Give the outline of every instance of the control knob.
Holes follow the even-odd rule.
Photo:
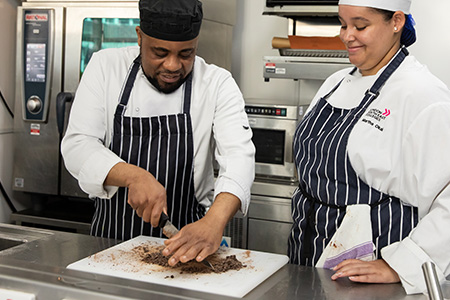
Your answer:
[[[39,97],[34,95],[35,96],[31,96],[27,101],[26,106],[29,112],[33,114],[37,114],[41,111],[42,107],[42,101]]]

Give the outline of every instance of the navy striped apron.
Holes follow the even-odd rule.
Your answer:
[[[171,221],[178,229],[203,217],[205,213],[204,207],[200,205],[195,197],[193,172],[194,152],[193,136],[190,112],[192,81],[192,73],[185,82],[183,113],[172,115],[165,115],[150,117],[128,117],[124,115],[126,108],[141,62],[139,55],[131,66],[114,116],[113,135],[110,149],[128,163],[136,165],[150,172],[166,189],[168,214]],[[127,202],[128,196],[128,188],[120,187],[115,195],[110,199],[95,199],[95,208],[96,208],[91,227],[91,235],[126,240],[141,235],[157,237],[162,237],[162,231],[158,228],[154,228],[140,218]]]
[[[337,84],[326,96],[321,98],[315,106],[305,117],[296,129],[294,140],[294,155],[299,177],[299,185],[293,195],[292,206],[293,225],[288,242],[288,253],[291,263],[312,266],[319,260],[320,256],[341,223],[345,214],[346,206],[356,204],[369,204],[371,208],[371,217],[373,237],[373,242],[376,248],[375,256],[380,259],[380,249],[390,244],[404,239],[416,225],[418,221],[417,208],[403,204],[398,198],[382,193],[371,187],[358,177],[351,165],[348,156],[347,145],[350,132],[371,103],[377,98],[382,87],[408,54],[407,49],[403,48],[396,56],[377,79],[373,85],[366,93],[359,106],[351,109],[345,109],[335,108],[326,101],[338,87],[342,81]],[[352,73],[357,69],[353,68]]]

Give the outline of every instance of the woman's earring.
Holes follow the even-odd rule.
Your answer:
[[[394,32],[397,32],[398,29],[396,28],[398,27],[394,27]]]

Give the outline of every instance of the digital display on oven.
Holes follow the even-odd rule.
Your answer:
[[[255,146],[256,150],[255,161],[258,163],[278,164],[282,165],[284,164],[285,148],[285,131],[281,130],[261,129],[256,128],[252,128],[253,135],[252,140]]]
[[[257,115],[276,116],[286,117],[287,115],[287,110],[286,108],[278,107],[261,107],[251,106],[247,106],[246,105],[245,110],[247,114]]]
[[[25,80],[28,82],[45,82],[46,72],[45,74],[46,56],[46,43],[28,43],[26,46],[26,75]]]

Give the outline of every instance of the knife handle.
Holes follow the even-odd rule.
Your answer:
[[[164,227],[166,223],[169,219],[168,215],[163,212],[161,212],[161,214],[158,227],[162,228]]]

